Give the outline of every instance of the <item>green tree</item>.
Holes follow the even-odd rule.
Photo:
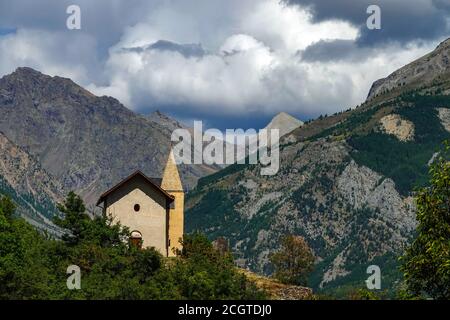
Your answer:
[[[69,244],[73,245],[77,244],[81,241],[83,233],[84,233],[89,220],[89,216],[85,212],[86,209],[82,199],[77,195],[73,192],[70,192],[65,200],[63,204],[58,204],[58,210],[63,214],[63,218],[59,217],[55,217],[54,220],[55,224],[68,231],[63,235],[63,240]]]
[[[15,206],[9,198],[0,196],[0,299],[41,299],[47,297],[50,293],[51,289],[48,285],[51,281],[52,275],[49,271],[47,265],[45,239],[33,227],[24,220],[15,216]]]
[[[75,245],[86,242],[99,245],[103,247],[120,246],[124,246],[129,238],[130,234],[128,228],[124,227],[119,223],[115,223],[111,217],[106,215],[97,215],[92,218],[86,213],[86,209],[82,199],[73,192],[70,192],[65,200],[63,204],[58,205],[59,211],[63,214],[63,218],[55,216],[54,223],[67,231],[62,238],[68,245]]]
[[[418,225],[417,229],[418,235],[401,259],[402,263],[401,269],[404,274],[406,285],[408,290],[415,295],[425,294],[436,299],[450,299],[450,169],[449,154],[450,148],[447,142],[445,150],[441,154],[440,158],[430,167],[430,187],[424,188],[419,191],[417,195],[417,217]]]
[[[274,277],[284,283],[299,285],[306,285],[308,275],[313,271],[314,261],[314,257],[312,252],[304,238],[300,236],[288,235],[282,239],[282,246],[280,250],[270,256],[270,260],[275,269]]]
[[[0,213],[4,219],[7,219],[8,221],[12,221],[11,220],[15,211],[15,205],[9,197],[1,196],[0,199]]]
[[[203,233],[195,233],[184,236],[182,240],[183,249],[178,254],[178,258],[171,270],[174,281],[178,284],[181,295],[188,299],[260,299],[265,297],[265,294],[246,278],[243,274],[239,273],[235,265],[231,253],[224,254],[215,249],[212,244]]]

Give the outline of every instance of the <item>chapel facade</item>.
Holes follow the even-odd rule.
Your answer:
[[[184,228],[184,191],[176,163],[171,151],[163,173],[162,178],[156,178],[148,177],[140,171],[135,172],[101,195],[97,203],[103,209],[103,213],[113,217],[113,221],[119,222],[131,230],[130,244],[138,246],[147,247],[154,247],[165,256],[175,256],[174,250],[181,250],[180,240],[183,236]]]

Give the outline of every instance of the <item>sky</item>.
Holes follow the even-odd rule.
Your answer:
[[[122,0],[0,0],[0,77],[13,72],[17,67],[28,66],[47,74],[68,77],[97,95],[112,95],[133,111],[145,114],[158,110],[189,124],[195,119],[204,121],[204,127],[225,128],[262,128],[278,113],[284,111],[304,120],[354,107],[364,101],[373,82],[431,51],[442,41],[450,37],[450,0]],[[70,30],[66,27],[67,7],[74,4],[81,8],[81,30]],[[366,22],[369,17],[367,8],[374,4],[381,8],[381,30],[368,30]]]

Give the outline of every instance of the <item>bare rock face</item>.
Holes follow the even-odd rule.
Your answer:
[[[410,198],[403,198],[395,188],[395,184],[391,179],[386,178],[366,167],[357,165],[354,161],[351,161],[342,173],[337,180],[338,191],[345,200],[356,210],[366,207],[379,212],[380,216],[400,226],[407,232],[412,232],[416,225],[414,207]],[[400,245],[404,243],[395,243],[395,238],[393,245]],[[406,237],[401,241],[406,242]]]
[[[382,131],[388,134],[394,135],[398,139],[401,141],[413,141],[415,132],[414,128],[414,124],[410,121],[403,119],[397,114],[392,114],[382,117],[380,121]]]
[[[438,108],[438,115],[440,119],[442,124],[447,131],[450,132],[450,109],[446,108]]]
[[[344,250],[335,257],[331,266],[324,274],[321,282],[318,286],[322,288],[325,284],[335,280],[340,277],[346,276],[351,272],[347,270],[345,270],[345,250]]]
[[[20,215],[37,227],[58,234],[58,228],[51,223],[52,215],[57,213],[55,203],[62,201],[64,192],[62,186],[50,175],[44,170],[35,158],[9,140],[4,134],[0,132],[0,194],[7,194],[12,197],[18,208],[17,209]]]
[[[23,150],[11,142],[5,135],[0,132],[0,171],[4,179],[17,191],[24,193],[29,193],[36,197],[40,197],[41,193],[47,195],[54,201],[61,201],[62,188],[48,173],[43,170],[35,159]]]
[[[447,75],[450,71],[450,39],[443,42],[431,53],[415,61],[396,71],[387,77],[376,81],[372,86],[368,95],[368,101],[378,95],[396,88],[408,86],[412,88],[415,87],[419,87],[430,83],[435,79],[441,76]]]

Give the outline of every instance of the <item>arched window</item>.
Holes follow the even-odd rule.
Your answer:
[[[130,245],[140,249],[141,247],[142,249],[142,242],[143,244],[142,235],[139,231],[133,231],[131,234],[130,241]]]

